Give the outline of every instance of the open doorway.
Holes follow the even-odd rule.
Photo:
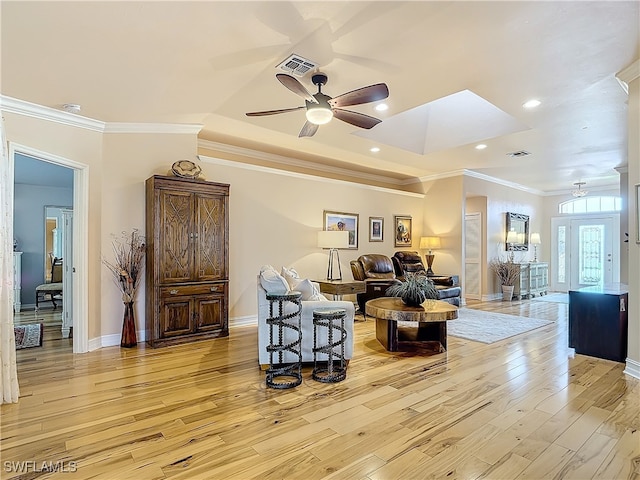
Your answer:
[[[14,193],[14,209],[11,213],[15,231],[15,251],[26,250],[30,255],[21,254],[21,303],[19,315],[31,313],[31,318],[35,319],[36,289],[40,283],[46,283],[45,266],[46,249],[45,245],[46,213],[45,204],[69,207],[61,210],[61,235],[66,235],[68,239],[62,240],[61,253],[65,257],[63,279],[66,287],[59,312],[49,317],[48,322],[60,322],[64,331],[66,318],[66,328],[68,333],[72,332],[72,352],[77,353],[88,352],[88,323],[87,312],[88,292],[86,267],[87,263],[88,228],[87,220],[88,210],[87,166],[70,160],[23,146],[10,143],[9,148],[10,170],[13,174],[14,186],[21,185]],[[33,209],[33,200],[30,196],[38,189],[47,194],[61,194],[61,189],[69,188],[52,185],[57,174],[70,178],[70,190],[64,200],[40,199],[37,203],[42,203],[38,214],[27,214],[24,209]],[[65,308],[68,316],[63,318]],[[57,310],[52,308],[51,313]]]

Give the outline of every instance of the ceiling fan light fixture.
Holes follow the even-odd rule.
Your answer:
[[[316,106],[311,106],[307,108],[306,115],[307,120],[311,123],[318,125],[323,125],[329,123],[333,117],[333,113],[332,110],[321,105]]]

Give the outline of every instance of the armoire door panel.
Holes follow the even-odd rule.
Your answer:
[[[160,233],[159,237],[160,283],[171,283],[192,280],[193,252],[192,246],[195,239],[193,235],[192,217],[194,202],[192,194],[181,192],[160,190]]]
[[[210,296],[195,297],[196,304],[195,309],[197,313],[196,322],[196,331],[201,332],[211,330],[219,330],[223,328],[225,315],[224,314],[225,305],[223,296],[219,295],[208,295]]]
[[[169,299],[161,301],[161,314],[160,333],[162,338],[168,338],[187,334],[193,332],[193,313],[191,307],[191,297],[182,297]]]
[[[195,249],[195,281],[203,281],[222,280],[227,278],[226,267],[226,249],[225,200],[219,196],[197,195],[195,217],[198,242]]]

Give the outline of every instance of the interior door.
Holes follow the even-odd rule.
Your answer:
[[[62,237],[63,263],[63,293],[62,334],[63,338],[69,338],[70,333],[73,325],[73,273],[74,269],[73,264],[73,210],[69,209],[62,209]]]
[[[552,236],[551,275],[550,284],[551,290],[565,292],[593,285],[619,282],[619,215],[607,215],[609,216],[556,217],[552,219]]]
[[[482,244],[482,232],[481,213],[471,213],[465,215],[465,233],[464,237],[465,259],[464,290],[464,297],[472,299],[481,299],[481,266]]]

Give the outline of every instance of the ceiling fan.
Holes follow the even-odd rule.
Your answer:
[[[356,105],[378,101],[388,97],[389,93],[387,85],[383,83],[379,83],[348,92],[333,98],[322,93],[321,89],[327,82],[327,75],[323,73],[317,73],[312,76],[312,81],[318,88],[318,92],[313,95],[295,78],[287,74],[280,73],[275,76],[284,86],[305,100],[305,106],[274,110],[246,113],[247,116],[263,116],[284,113],[306,109],[306,121],[298,136],[303,137],[312,137],[318,129],[319,125],[326,124],[334,117],[345,122],[361,128],[370,129],[382,121],[374,117],[357,112],[343,109],[342,107]]]

